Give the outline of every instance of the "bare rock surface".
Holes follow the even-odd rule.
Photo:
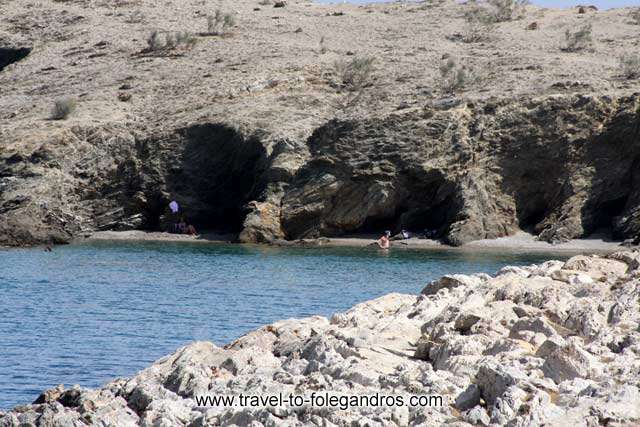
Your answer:
[[[329,319],[322,317],[283,320],[258,329],[221,348],[209,342],[195,342],[162,359],[130,379],[118,379],[98,390],[55,388],[44,393],[33,405],[20,406],[0,416],[0,426],[95,426],[325,425],[458,425],[566,426],[571,425],[639,425],[640,417],[640,252],[621,252],[606,256],[576,256],[565,263],[553,261],[528,267],[502,269],[494,278],[485,274],[448,276],[428,284],[420,296],[393,294],[360,304]],[[342,409],[313,407],[234,408],[196,404],[196,398],[207,395],[230,395],[307,394],[327,391],[337,394],[442,395],[444,405],[429,407],[366,407]],[[570,280],[580,274],[592,280]]]
[[[483,40],[466,42],[468,6],[452,0],[366,5],[323,5],[304,0],[281,2],[238,0],[123,1],[83,0],[30,2],[11,0],[0,3],[0,238],[0,245],[59,243],[96,230],[163,230],[167,203],[175,198],[198,229],[233,232],[243,242],[263,242],[393,229],[431,230],[434,237],[453,245],[511,235],[525,228],[550,243],[584,237],[603,227],[617,239],[636,239],[640,233],[638,164],[640,157],[639,79],[622,76],[618,58],[637,52],[640,34],[630,8],[599,11],[590,8],[557,10],[528,6],[520,18],[503,21],[483,30]],[[446,89],[439,67],[451,58],[468,71],[467,82],[453,91]],[[592,29],[591,45],[578,51],[567,51],[565,33],[589,25]],[[353,59],[372,59],[371,69],[356,81],[344,71]],[[54,102],[68,100],[74,107],[64,120],[51,120]],[[223,33],[207,26],[218,10],[231,18]]]

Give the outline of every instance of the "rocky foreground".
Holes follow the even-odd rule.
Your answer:
[[[618,252],[605,257],[577,256],[564,263],[556,260],[528,267],[504,267],[494,278],[485,274],[445,276],[427,285],[419,296],[392,294],[358,305],[329,319],[322,317],[285,320],[259,329],[220,349],[209,342],[195,342],[160,360],[131,379],[119,379],[97,390],[55,388],[46,392],[34,403],[0,415],[0,426],[38,425],[47,426],[137,426],[271,425],[491,425],[533,426],[542,425],[639,425],[640,419],[640,252]],[[357,408],[346,410],[307,407],[247,409],[197,406],[195,396],[292,393],[302,395],[315,391],[351,394],[441,394],[445,405],[428,408]]]

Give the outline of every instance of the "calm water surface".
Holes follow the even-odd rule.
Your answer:
[[[506,264],[524,265],[549,259],[551,255],[477,253],[473,254],[451,251],[420,251],[398,250],[387,254],[371,249],[336,248],[332,249],[287,249],[249,246],[170,243],[113,243],[105,242],[61,247],[48,254],[41,249],[0,250],[0,410],[33,401],[41,391],[59,384],[95,387],[120,376],[129,376],[192,340],[209,340],[222,345],[257,327],[283,318],[333,314],[355,304],[391,292],[418,293],[429,280],[448,273],[495,272]]]

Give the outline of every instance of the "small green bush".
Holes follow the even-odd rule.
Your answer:
[[[55,101],[54,105],[51,112],[51,119],[56,120],[64,120],[68,118],[76,109],[76,101],[70,98],[66,98],[64,99],[60,99]]]
[[[197,40],[191,33],[186,32],[166,33],[163,41],[158,31],[153,31],[147,39],[147,47],[146,52],[164,52],[173,50],[179,48],[191,48],[196,44]]]
[[[183,46],[192,47],[196,44],[197,40],[194,35],[188,32],[179,32],[175,34],[176,45],[179,46]]]
[[[160,37],[158,31],[153,31],[149,36],[147,40],[147,46],[148,44],[147,50],[152,51],[156,51],[161,50],[164,46],[160,39]]]
[[[355,57],[349,61],[342,60],[338,61],[333,65],[337,74],[346,88],[351,91],[359,90],[371,84],[375,59],[372,57]]]
[[[227,33],[230,29],[236,25],[235,19],[233,15],[229,13],[223,13],[219,8],[213,16],[208,16],[207,21],[207,30],[209,34],[216,35],[223,35]]]
[[[593,42],[592,33],[592,24],[587,24],[575,31],[572,31],[568,28],[565,33],[565,40],[566,44],[563,50],[570,52],[573,52],[583,50],[591,46]]]
[[[624,77],[627,79],[635,79],[640,78],[640,55],[636,54],[628,54],[630,55],[625,55],[620,58],[620,67],[623,78]]]
[[[488,0],[488,3],[492,12],[493,17],[496,22],[504,22],[522,18],[525,15],[526,7],[529,4],[529,0]]]
[[[164,48],[170,50],[175,49],[177,46],[177,42],[175,37],[171,34],[167,34],[166,33],[165,38]]]

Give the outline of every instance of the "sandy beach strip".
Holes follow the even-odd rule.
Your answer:
[[[584,239],[575,239],[564,243],[554,244],[537,240],[535,236],[524,232],[520,232],[511,236],[474,241],[460,247],[454,247],[443,244],[438,241],[429,239],[412,238],[404,240],[396,240],[391,242],[391,249],[453,250],[460,251],[532,252],[587,253],[609,253],[625,249],[619,241],[611,241],[600,236]],[[104,231],[92,233],[76,241],[148,241],[202,243],[233,243],[235,239],[235,234],[227,234],[205,233],[195,236],[159,232],[135,231]],[[375,245],[376,235],[357,235],[353,236],[311,239],[304,239],[292,241],[276,241],[271,245],[286,247],[366,247]]]

